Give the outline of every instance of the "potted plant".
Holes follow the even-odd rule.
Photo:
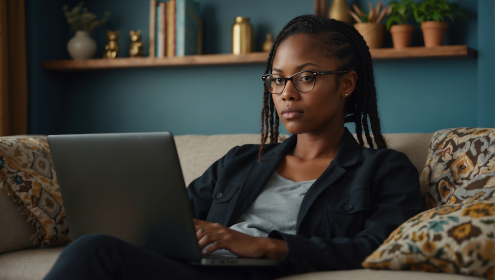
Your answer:
[[[466,19],[466,15],[465,11],[461,10],[457,4],[450,3],[446,0],[426,0],[416,6],[413,11],[416,21],[421,24],[421,27],[426,47],[431,47],[443,45],[445,35],[448,23],[444,21],[446,16],[453,21],[453,16],[460,16]]]
[[[89,35],[94,29],[105,22],[109,16],[108,11],[103,18],[99,20],[96,20],[96,15],[90,12],[85,8],[83,8],[83,2],[68,11],[68,6],[64,6],[63,9],[68,22],[76,33],[74,37],[69,40],[67,48],[70,55],[73,59],[87,59],[93,57],[97,49],[96,43]]]
[[[401,2],[396,1],[392,1],[389,5],[392,7],[392,11],[386,23],[387,30],[391,32],[394,48],[403,48],[411,46],[411,41],[414,30],[414,26],[408,24],[411,15],[414,10],[415,5],[413,0],[401,0]]]
[[[370,10],[367,15],[364,10],[360,10],[354,3],[353,7],[356,13],[349,10],[349,12],[356,21],[357,22],[354,26],[358,32],[362,35],[367,44],[368,48],[380,48],[382,44],[385,29],[383,24],[380,23],[385,17],[391,13],[392,9],[390,6],[385,7],[380,13],[381,8],[383,3],[379,2],[374,10],[370,2],[369,5]]]

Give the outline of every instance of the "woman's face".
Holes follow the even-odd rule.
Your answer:
[[[344,109],[345,99],[350,96],[354,89],[357,77],[356,71],[350,73],[342,75],[339,85],[335,74],[317,75],[315,85],[312,91],[304,93],[299,92],[294,86],[289,80],[281,94],[271,94],[280,119],[290,134],[319,133],[344,125]],[[305,34],[298,34],[289,37],[280,44],[276,52],[273,63],[272,74],[277,74],[288,77],[298,72],[307,70],[321,72],[326,71],[347,70],[338,68],[338,64],[331,57],[324,55],[325,51],[311,35]]]

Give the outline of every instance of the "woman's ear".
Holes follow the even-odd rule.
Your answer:
[[[342,97],[346,98],[350,96],[353,92],[356,86],[357,80],[357,75],[356,71],[350,71],[349,73],[345,74],[342,78],[340,83],[342,87]]]

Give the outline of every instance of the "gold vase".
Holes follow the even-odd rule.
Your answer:
[[[232,27],[232,53],[236,55],[241,54],[249,53],[253,51],[253,27],[249,22],[249,18],[241,17],[236,17],[235,22]]]
[[[346,0],[333,0],[333,1],[328,12],[328,17],[332,19],[343,21],[347,23],[348,24],[352,24],[353,22],[352,16],[349,13],[349,6]]]

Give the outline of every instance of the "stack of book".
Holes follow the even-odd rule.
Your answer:
[[[150,0],[150,25],[149,48],[149,57],[169,57],[189,55],[202,54],[202,42],[203,32],[202,21],[200,17],[200,4],[192,0],[170,0],[165,2]]]

